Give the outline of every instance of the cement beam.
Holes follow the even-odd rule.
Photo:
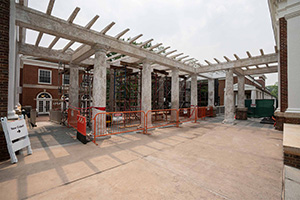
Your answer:
[[[206,65],[196,69],[196,73],[203,73],[221,70],[224,70],[234,68],[239,68],[243,67],[259,65],[264,64],[274,63],[278,62],[278,55],[277,53],[273,53],[271,54],[267,54],[259,56],[255,56],[255,57],[241,59],[232,61],[230,60],[227,62],[225,62],[217,64]]]
[[[253,69],[249,69],[244,71],[244,75],[252,75],[261,74],[274,73],[278,72],[278,66],[271,66],[269,67],[261,68]]]
[[[16,21],[17,25],[27,28],[46,33],[82,43],[92,46],[96,44],[104,45],[109,47],[108,51],[116,52],[133,57],[141,59],[145,59],[146,58],[151,61],[172,68],[177,68],[183,71],[194,73],[195,69],[192,67],[176,61],[172,59],[159,55],[146,49],[142,49],[135,45],[131,45],[126,42],[118,40],[116,38],[106,35],[104,35],[92,30],[89,30],[81,26],[73,24],[70,24],[66,21],[46,14],[24,6],[16,5]]]
[[[92,46],[85,45],[83,45],[79,48],[73,53],[72,58],[72,62],[77,63],[79,63],[92,56],[95,52],[94,48],[90,47]]]
[[[38,57],[42,58],[55,62],[64,62],[68,63],[71,61],[72,57],[70,54],[64,53],[58,50],[54,50],[42,47],[37,47],[34,45],[24,44],[18,43],[18,53],[30,56]],[[94,62],[93,59],[86,59],[80,64],[83,65],[93,65]]]

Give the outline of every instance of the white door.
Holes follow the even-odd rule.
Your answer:
[[[38,114],[49,114],[50,111],[52,106],[52,96],[48,93],[42,92],[44,93],[40,93],[37,97],[37,104]]]

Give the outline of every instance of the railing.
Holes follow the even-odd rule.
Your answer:
[[[71,126],[76,129],[77,129],[77,116],[81,114],[80,113],[79,110],[74,109],[70,108],[68,110],[68,117],[67,121],[69,126]]]
[[[216,112],[217,116],[219,114],[224,114],[225,112],[225,106],[216,106]]]
[[[182,108],[178,110],[178,112],[179,118],[178,116],[179,123],[182,123],[192,121],[197,122],[197,109],[198,111],[197,107],[193,107],[195,108]]]
[[[95,115],[93,119],[93,123],[94,137],[93,142],[97,145],[96,141],[97,137],[100,137],[125,133],[129,132],[133,132],[140,131],[147,134],[149,129],[170,126],[174,126],[179,127],[179,124],[182,123],[191,121],[195,122],[199,119],[203,119],[206,117],[213,117],[213,107],[196,107],[191,108],[171,109],[154,110],[150,110],[146,113],[143,111],[134,111],[112,112],[107,112],[103,111]],[[81,115],[78,119],[82,118]],[[78,127],[78,131],[79,129],[82,127]]]
[[[77,131],[83,135],[86,136],[86,117],[85,117],[81,115],[77,115]]]
[[[202,120],[206,118],[204,117],[213,117],[213,107],[211,106],[209,107],[198,107],[198,118],[202,119]]]
[[[176,109],[162,109],[160,110],[151,110],[147,111],[146,116],[146,134],[148,130],[149,129],[161,127],[175,125],[178,127],[179,126],[178,121],[178,110]]]
[[[125,111],[121,112],[101,112],[95,115],[93,119],[94,125],[94,139],[93,141],[96,145],[96,138],[106,136],[120,134],[129,132],[140,131],[145,131],[145,112],[143,111]]]

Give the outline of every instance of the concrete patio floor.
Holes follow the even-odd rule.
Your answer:
[[[53,135],[59,133],[59,127],[51,129],[46,127],[44,131],[49,131],[48,140],[44,138],[43,131],[36,129],[31,132],[31,140],[35,147],[33,155],[18,155],[18,164],[12,164],[8,161],[0,163],[0,191],[1,199],[137,199],[281,199],[282,187],[282,171],[283,167],[282,150],[282,132],[271,129],[272,126],[259,124],[255,121],[237,122],[237,125],[227,125],[221,124],[219,118],[214,118],[209,120],[183,124],[180,128],[171,127],[152,131],[152,135],[132,134],[111,137],[110,139],[98,140],[99,147],[91,142],[86,145],[77,142],[68,134],[69,142],[55,142],[61,135]],[[72,132],[72,129],[60,129],[64,132]]]

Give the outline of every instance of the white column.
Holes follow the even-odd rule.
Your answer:
[[[69,104],[74,107],[78,107],[79,105],[79,71],[79,66],[75,64],[70,63],[70,74],[69,81],[70,79],[69,88]],[[62,81],[64,81],[63,79]]]
[[[23,66],[23,63],[21,59],[19,54],[17,52],[16,54],[16,65],[15,70],[16,68],[15,75],[15,88],[14,92],[16,93],[14,93],[15,99],[14,104],[14,108],[17,109],[17,107],[20,103],[19,99],[20,91],[20,69],[22,64]]]
[[[251,92],[252,105],[253,104],[255,104],[255,101],[257,97],[256,94],[256,92],[257,94],[256,89],[253,89]]]
[[[15,19],[16,11],[15,4],[15,0],[10,0],[10,15],[9,34],[9,73],[8,92],[8,103],[7,107],[8,111],[8,119],[17,119],[18,117],[15,112],[14,110],[15,96],[15,91],[14,93],[15,87],[15,76],[16,48],[16,32]]]
[[[95,50],[94,68],[93,75],[93,107],[97,107],[93,109],[93,119],[97,113],[103,112],[105,112],[98,109],[105,109],[106,111],[106,72],[107,68],[106,55],[107,48],[103,47],[96,47]],[[102,119],[103,123],[101,127],[105,128],[106,124],[105,122],[106,120],[104,116],[102,116]]]
[[[245,106],[245,76],[238,76],[238,106],[236,107],[240,108],[244,108]]]
[[[234,121],[234,99],[233,82],[233,71],[232,69],[228,69],[227,71],[226,69],[226,73],[225,90],[225,118],[223,122],[224,123],[233,123]]]
[[[197,96],[198,97],[197,91],[198,93],[197,86],[197,74],[192,74],[191,79],[191,106],[197,106],[198,102]]]
[[[144,111],[146,115],[148,111],[151,110],[152,91],[152,87],[151,80],[152,82],[151,71],[152,73],[151,63],[147,60],[146,59],[143,63],[142,76],[142,88],[141,101],[142,99],[141,105],[142,111]],[[151,122],[152,116],[150,112],[147,116],[148,118],[147,122],[149,127],[151,126]],[[143,120],[142,123],[143,125]]]
[[[179,70],[178,68],[174,68],[173,70],[172,68],[172,72],[171,89],[171,108],[174,109],[179,109]],[[171,120],[174,121],[177,119],[177,112],[171,112]]]
[[[288,49],[287,50],[288,54],[287,59],[288,67],[288,107],[286,111],[288,113],[295,113],[300,114],[300,88],[299,90],[300,82],[300,77],[299,79],[300,71],[300,15],[300,10],[299,1],[293,1],[289,0],[288,3],[289,8],[286,9],[288,13],[285,17],[287,21],[287,45]]]
[[[215,89],[214,84],[214,79],[208,79],[208,106],[214,106],[214,98],[215,94],[214,87]]]

